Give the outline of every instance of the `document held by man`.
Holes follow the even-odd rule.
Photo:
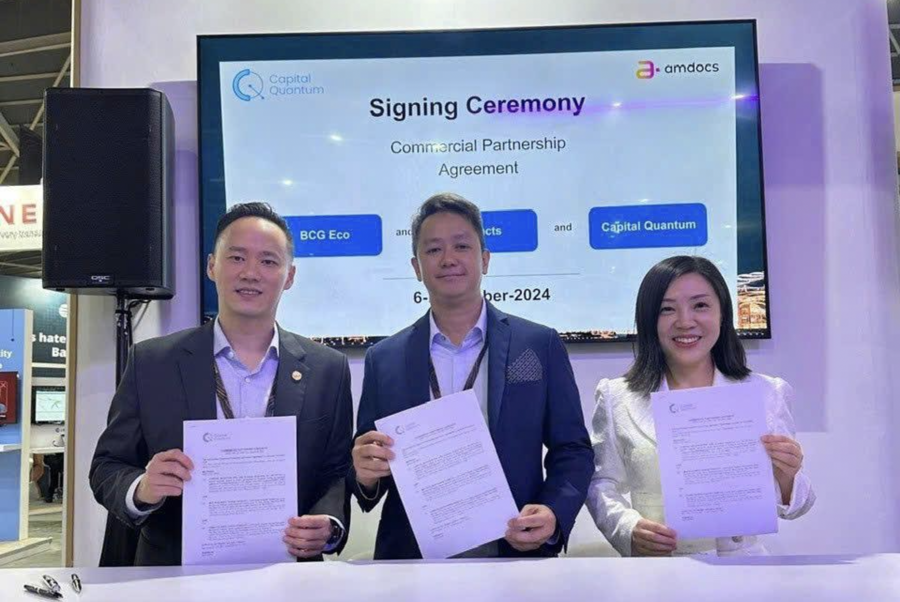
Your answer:
[[[435,400],[376,421],[377,430],[393,438],[395,458],[390,462],[391,471],[421,552],[424,559],[447,558],[478,546],[504,537],[509,520],[518,516],[518,511],[475,394],[469,390]]]
[[[666,525],[675,530],[680,539],[742,536],[777,532],[776,498],[772,464],[759,437],[767,434],[765,411],[765,389],[757,384],[737,384],[652,393],[651,400],[656,431]]]
[[[298,507],[296,442],[296,416],[240,419],[184,421],[184,451],[194,464],[191,480],[186,482],[183,490],[182,565],[286,562],[294,560],[282,540],[288,519],[296,515]]]

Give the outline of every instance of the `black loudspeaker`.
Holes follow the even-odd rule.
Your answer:
[[[43,288],[86,294],[113,294],[120,292],[137,299],[167,299],[174,296],[173,229],[174,120],[171,108],[164,94],[152,89],[92,89],[50,88],[45,91],[45,130],[43,156]]]

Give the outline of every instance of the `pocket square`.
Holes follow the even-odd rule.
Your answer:
[[[507,382],[511,384],[540,381],[543,377],[543,369],[540,361],[536,353],[532,349],[527,349],[521,354],[508,366],[507,375]]]

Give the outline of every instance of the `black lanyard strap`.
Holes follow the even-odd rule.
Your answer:
[[[485,339],[481,350],[464,385],[463,391],[472,389],[475,381],[478,375],[479,370],[488,348],[487,340]],[[429,376],[431,391],[434,399],[438,399],[442,396],[436,373],[430,351],[429,353]]]
[[[226,419],[234,419],[235,417],[229,400],[227,391],[225,387],[219,371],[217,362],[214,359],[214,370],[216,394],[218,400],[223,414]],[[276,375],[272,385],[267,403],[265,416],[270,417],[274,415],[277,378],[277,370]]]

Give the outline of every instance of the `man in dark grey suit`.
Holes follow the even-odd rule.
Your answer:
[[[108,425],[98,442],[90,471],[90,483],[96,499],[125,524],[140,531],[135,565],[176,565],[181,563],[182,489],[194,466],[183,452],[183,420],[276,416],[297,416],[297,514],[285,526],[284,542],[289,552],[300,559],[321,559],[322,553],[339,552],[345,543],[350,516],[343,481],[351,464],[352,406],[348,361],[343,354],[278,327],[274,319],[282,292],[292,286],[295,274],[292,236],[284,220],[265,203],[250,203],[234,206],[219,222],[213,252],[208,259],[207,274],[216,284],[220,310],[215,322],[137,344],[132,351],[123,379],[112,401]]]

